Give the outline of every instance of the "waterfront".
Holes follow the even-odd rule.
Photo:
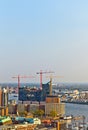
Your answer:
[[[85,116],[87,123],[88,121],[88,105],[76,104],[74,104],[66,103],[66,115],[71,115],[78,116],[82,115]]]
[[[79,104],[65,103],[65,107],[66,105],[65,109],[66,111],[66,115],[81,116],[79,115],[83,116],[81,115],[85,116],[87,123],[88,121],[88,113],[87,115],[88,109],[88,105]],[[9,97],[9,99],[12,99],[17,101],[17,97],[14,96],[14,94],[10,94]]]

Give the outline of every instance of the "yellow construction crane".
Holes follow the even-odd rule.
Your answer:
[[[50,90],[49,94],[52,95],[52,79],[55,78],[63,78],[63,76],[55,76],[49,75],[51,76],[46,76],[46,78],[50,78]]]

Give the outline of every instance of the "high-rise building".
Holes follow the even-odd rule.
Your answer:
[[[8,106],[8,92],[6,88],[3,88],[2,91],[2,101],[1,105],[4,106]]]
[[[3,116],[7,116],[8,114],[8,93],[7,89],[3,88],[4,89],[0,88],[0,115]]]
[[[0,106],[2,106],[2,89],[0,87]]]

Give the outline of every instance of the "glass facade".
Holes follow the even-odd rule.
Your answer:
[[[49,95],[49,84],[47,83],[48,84],[43,84],[42,86],[42,90],[38,88],[34,89],[35,88],[25,88],[27,87],[23,88],[19,88],[19,100],[22,101],[36,101],[40,102],[41,101],[45,101],[47,95]]]

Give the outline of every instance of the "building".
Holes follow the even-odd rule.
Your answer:
[[[47,96],[46,99],[45,111],[45,115],[51,116],[50,115],[51,111],[55,111],[57,115],[57,116],[61,116],[65,114],[65,104],[64,104],[60,102],[60,98],[57,96],[49,95],[51,96]]]
[[[3,116],[8,116],[8,107],[0,107],[0,115]]]
[[[49,83],[44,84],[42,86],[42,90],[39,88],[29,87],[19,88],[19,100],[22,101],[36,101],[40,102],[41,101],[45,101],[46,98],[49,93],[50,89],[49,91],[50,86],[49,88]]]
[[[11,114],[17,114],[17,104],[8,104],[8,113]]]
[[[35,112],[33,111],[39,110],[39,104],[30,104],[30,112]]]
[[[22,113],[27,112],[28,104],[20,104],[20,103],[17,105],[17,109],[18,113]]]
[[[49,95],[50,91],[50,87],[49,83],[45,83],[47,84],[42,84],[41,99],[41,101],[45,101],[47,96]]]
[[[8,92],[6,88],[3,88],[2,91],[2,101],[1,106],[8,106]]]
[[[0,87],[0,106],[2,106],[2,89]]]
[[[8,114],[8,93],[7,89],[3,88],[4,89],[0,88],[0,115],[3,116],[7,116]]]

